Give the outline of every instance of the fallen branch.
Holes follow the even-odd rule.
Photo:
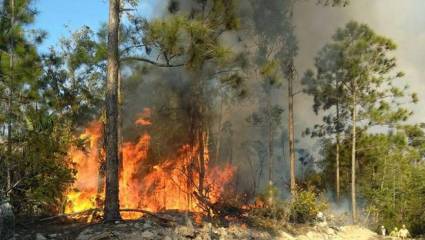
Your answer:
[[[93,216],[96,212],[101,211],[101,209],[97,208],[94,208],[90,209],[79,212],[67,214],[61,214],[54,216],[43,218],[37,221],[42,222],[51,220],[55,220],[61,218],[67,218],[80,215],[91,215],[87,217]],[[175,222],[175,220],[159,216],[159,215],[149,211],[141,209],[121,209],[118,211],[123,212],[135,212],[145,214],[155,218],[159,220],[162,224],[169,225],[170,222]]]
[[[157,219],[162,221],[164,223],[168,224],[170,222],[174,222],[175,220],[162,217],[157,214],[154,213],[146,210],[138,209],[120,209],[120,212],[133,212],[142,213],[153,217]]]
[[[198,205],[206,212],[207,212],[210,216],[212,212],[215,215],[219,214],[219,213],[218,209],[216,209],[214,204],[209,201],[205,196],[203,196],[197,192],[195,191],[194,190],[193,195],[198,201],[199,204]]]
[[[67,214],[61,214],[54,216],[49,217],[40,219],[39,222],[47,221],[52,220],[59,218],[66,217],[70,217],[79,215],[88,214],[92,212],[99,211],[101,210],[97,208],[93,208],[95,209],[90,209],[79,212]]]

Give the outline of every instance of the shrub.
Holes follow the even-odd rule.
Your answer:
[[[306,223],[312,221],[316,216],[318,212],[322,212],[327,209],[328,205],[326,201],[323,199],[316,193],[310,190],[297,191],[296,196],[289,201],[289,217],[290,221],[297,223]]]

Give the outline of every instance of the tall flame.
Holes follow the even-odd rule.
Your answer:
[[[120,186],[120,209],[141,209],[155,212],[170,209],[180,210],[201,211],[199,203],[192,193],[197,190],[196,184],[200,179],[199,174],[189,171],[198,153],[199,146],[183,145],[173,158],[164,159],[157,165],[151,166],[148,161],[148,153],[151,137],[147,134],[142,134],[136,142],[126,142],[121,145],[122,157],[122,165],[119,182]],[[67,202],[65,213],[73,213],[95,208],[104,197],[102,186],[104,179],[99,174],[101,160],[104,156],[101,144],[102,134],[102,124],[98,122],[92,122],[80,137],[88,141],[88,147],[85,151],[72,147],[69,151],[69,155],[75,164],[76,173],[76,180],[71,190],[67,195]],[[228,165],[224,167],[210,167],[208,149],[205,149],[204,155],[205,169],[205,176],[204,180],[205,194],[213,204],[218,200],[226,185],[232,179],[234,170],[232,166]],[[143,116],[137,120],[136,124],[144,125],[149,121]],[[135,218],[139,216],[134,214],[124,214],[123,218]]]

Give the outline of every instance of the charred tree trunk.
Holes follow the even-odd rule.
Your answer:
[[[107,222],[121,219],[119,209],[119,174],[118,143],[118,87],[119,65],[118,37],[119,27],[119,22],[120,0],[110,0],[109,5],[108,45],[107,87],[106,100],[106,190],[105,197],[104,220]]]
[[[197,190],[199,195],[204,196],[205,192],[205,177],[206,173],[205,164],[206,164],[205,157],[205,150],[206,146],[205,139],[207,130],[205,116],[206,106],[203,97],[204,92],[203,85],[202,76],[200,71],[194,71],[191,75],[191,79],[193,82],[192,89],[192,93],[190,105],[190,113],[189,111],[190,119],[190,137],[191,145],[196,151],[194,154],[191,165],[195,168],[191,170],[193,175],[189,175],[188,177],[193,177],[190,179],[192,187]],[[192,179],[195,174],[199,177],[197,182]]]
[[[221,146],[222,130],[223,112],[223,105],[224,97],[222,96],[220,101],[220,105],[219,110],[217,136],[216,145],[216,149],[215,158],[217,163],[220,161],[221,157]]]
[[[293,62],[292,60],[288,67],[288,72],[289,70],[288,77],[288,132],[289,142],[290,164],[290,188],[292,196],[295,196],[296,192],[296,174],[295,143],[294,120],[294,96],[293,89],[294,71],[294,67]]]
[[[202,83],[199,87],[201,88],[200,90],[201,94],[197,102],[198,106],[197,108],[199,109],[197,114],[198,116],[197,118],[199,122],[198,124],[198,136],[196,141],[199,146],[198,152],[199,160],[199,183],[198,190],[202,197],[206,194],[205,189],[206,166],[207,162],[206,156],[205,154],[208,150],[208,129],[205,117],[206,112],[205,111],[206,107],[204,102],[202,99]]]
[[[105,136],[106,129],[105,124],[106,123],[102,122],[103,128],[103,140],[98,146],[99,169],[98,170],[98,182],[96,200],[96,207],[100,209],[104,207],[104,200],[102,197],[104,193],[105,189],[105,185],[106,165],[106,161],[104,153],[104,151],[106,148],[106,134]],[[102,115],[104,116],[106,111],[102,111]]]
[[[200,130],[199,131],[198,137],[199,145],[198,153],[199,159],[199,180],[198,191],[201,196],[205,195],[204,194],[204,189],[205,169],[205,150],[204,135],[204,131]]]

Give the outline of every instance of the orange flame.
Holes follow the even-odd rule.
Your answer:
[[[135,122],[136,125],[144,126],[148,126],[152,124],[151,120],[150,122],[151,113],[151,109],[149,108],[144,108],[144,111],[140,114],[139,114],[140,116]]]
[[[92,208],[96,206],[96,200],[99,180],[98,177],[101,155],[102,154],[98,147],[102,138],[102,124],[95,122],[89,123],[89,125],[80,136],[81,139],[85,139],[88,143],[88,149],[82,150],[78,149],[75,147],[71,147],[68,153],[75,165],[74,167],[77,171],[75,176],[76,180],[73,185],[73,189],[67,196],[68,201],[66,207],[65,212],[68,213],[80,212]]]
[[[135,142],[124,142],[121,147],[123,159],[119,182],[120,186],[120,209],[142,209],[150,211],[158,211],[170,209],[177,210],[188,210],[196,212],[201,212],[198,201],[192,195],[193,191],[198,191],[196,183],[200,180],[199,173],[193,172],[189,169],[198,154],[198,146],[183,145],[173,158],[163,160],[157,165],[152,166],[148,161],[148,152],[151,138],[148,134],[144,134]],[[75,164],[75,168],[77,171],[76,180],[71,190],[67,195],[67,203],[65,213],[72,213],[79,212],[97,207],[99,199],[103,199],[104,195],[103,191],[99,189],[102,185],[104,180],[99,175],[100,161],[103,157],[100,144],[102,137],[102,124],[98,122],[92,122],[80,137],[88,140],[88,150],[84,151],[72,147],[69,151],[69,155]],[[230,165],[223,167],[210,167],[207,148],[204,153],[205,165],[205,177],[204,181],[205,193],[208,197],[210,202],[214,203],[218,200],[226,185],[233,178],[234,168]],[[126,219],[140,217],[140,214],[123,214]]]
[[[135,122],[136,125],[147,126],[152,124],[151,121],[150,121],[146,119],[140,118],[141,119],[137,119]]]

